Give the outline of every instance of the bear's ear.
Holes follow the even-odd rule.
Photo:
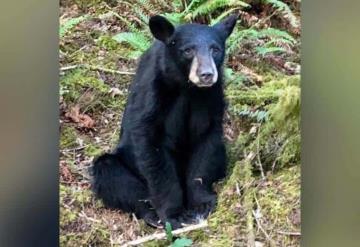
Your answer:
[[[161,16],[157,15],[150,18],[149,23],[149,25],[151,32],[155,38],[166,43],[169,37],[173,34],[175,29],[173,25],[165,18]]]
[[[216,30],[218,30],[224,39],[227,39],[230,34],[231,34],[233,30],[239,15],[235,14],[228,17],[222,21],[213,26]]]

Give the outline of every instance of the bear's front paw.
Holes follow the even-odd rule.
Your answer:
[[[180,228],[181,228],[188,225],[193,224],[195,223],[194,219],[188,214],[183,214],[176,217],[173,217],[165,219],[163,222],[164,226],[168,221],[171,225],[173,230]]]
[[[197,219],[195,220],[203,219],[207,218],[209,215],[214,209],[216,205],[216,195],[209,195],[205,197],[200,198],[202,199],[197,201],[192,202],[189,206],[189,214],[190,214],[193,216],[191,217]]]
[[[161,222],[159,218],[155,212],[153,211],[149,211],[143,218],[144,221],[149,225],[156,228],[162,228]]]

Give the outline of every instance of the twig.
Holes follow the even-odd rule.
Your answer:
[[[94,66],[86,64],[79,64],[75,65],[71,65],[63,67],[60,68],[60,71],[64,71],[71,70],[77,68],[86,68],[92,70],[96,70],[105,72],[109,73],[113,73],[123,75],[134,75],[135,73],[136,72],[126,71],[121,71],[104,68],[102,67]]]
[[[299,232],[291,232],[281,231],[277,231],[277,233],[285,235],[297,236],[301,236],[301,233]]]
[[[241,193],[240,188],[238,182],[236,182],[236,191],[239,196],[241,196]]]
[[[156,233],[158,234],[154,234],[132,241],[128,242],[121,246],[125,247],[132,246],[136,246],[149,241],[155,240],[162,239],[166,238],[166,233]],[[204,221],[199,224],[193,225],[188,226],[183,228],[172,231],[173,236],[174,235],[177,235],[188,232],[204,228],[206,228],[208,225],[207,221]]]
[[[79,213],[78,214],[79,216],[84,218],[88,220],[96,223],[100,223],[101,221],[87,216],[83,210]]]
[[[269,243],[271,247],[275,247],[276,245],[273,239],[271,239],[271,238],[263,228],[264,227],[262,227],[260,222],[256,216],[255,212],[256,211],[252,210],[252,213],[254,217],[258,227],[263,233],[269,242]]]
[[[260,154],[260,131],[261,123],[258,130],[257,145],[257,152],[258,162],[257,162],[260,169],[261,175],[263,180],[265,180],[265,176],[263,168],[261,161]]]
[[[88,146],[90,145],[83,145],[85,146],[75,147],[77,148],[73,148],[63,149],[59,151],[63,153],[65,152],[69,152],[78,151],[83,149],[87,147]]]
[[[254,188],[251,185],[251,184],[253,180],[252,171],[251,161],[255,156],[254,152],[250,152],[247,156],[245,153],[244,167],[243,165],[244,179],[244,184],[247,186],[244,186],[244,190],[243,195],[244,195],[243,204],[244,209],[246,213],[246,222],[247,242],[247,246],[250,247],[255,247],[254,221],[252,213],[253,203],[253,192]]]
[[[74,69],[80,67],[79,65],[72,65],[68,66],[62,67],[61,66],[60,71],[64,71]]]

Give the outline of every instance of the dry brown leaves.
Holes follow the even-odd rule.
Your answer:
[[[95,123],[95,122],[89,115],[80,113],[80,107],[77,105],[76,105],[70,109],[70,111],[65,114],[65,117],[69,118],[72,121],[79,124],[79,127],[88,128],[90,129],[94,127]]]
[[[60,180],[61,182],[70,183],[74,182],[75,179],[72,173],[67,165],[65,161],[60,161]]]

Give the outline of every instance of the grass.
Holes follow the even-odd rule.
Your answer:
[[[224,124],[226,144],[229,160],[228,177],[215,186],[219,196],[217,210],[208,218],[209,228],[188,233],[181,236],[191,239],[194,246],[246,246],[251,240],[267,246],[299,246],[300,241],[299,237],[287,233],[300,232],[300,208],[299,111],[299,75],[291,76],[271,61],[282,57],[271,55],[259,60],[241,57],[240,52],[227,57],[227,81],[225,92],[229,105]],[[118,33],[130,31],[123,20],[108,12],[123,13],[126,20],[135,20],[136,14],[128,5],[111,1],[85,1],[77,0],[62,4],[61,15],[67,20],[79,18],[69,24],[63,32],[60,41],[60,64],[62,68],[74,65],[89,65],[61,71],[60,80],[60,246],[120,246],[128,241],[161,231],[150,228],[132,215],[105,208],[100,201],[95,199],[90,190],[90,177],[88,170],[94,157],[113,148],[118,140],[120,122],[127,98],[128,88],[133,76],[113,73],[108,71],[135,71],[137,61],[126,57],[132,49],[129,45],[116,42],[112,37]],[[82,127],[65,116],[75,106],[79,107],[80,113],[88,115],[94,122],[94,126],[90,128]],[[144,246],[168,246],[166,239],[145,243]],[[251,152],[255,155],[251,160],[245,160]],[[91,65],[108,70],[91,69]],[[264,179],[259,164],[264,169]],[[110,93],[116,88],[117,95]]]

